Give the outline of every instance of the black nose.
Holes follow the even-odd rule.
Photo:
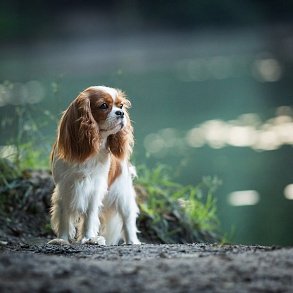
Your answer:
[[[120,111],[116,111],[115,113],[116,115],[121,117],[122,119],[124,116],[124,112],[119,110]]]

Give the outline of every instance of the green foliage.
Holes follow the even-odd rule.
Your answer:
[[[139,178],[135,184],[141,213],[138,221],[139,229],[143,232],[141,236],[142,240],[147,242],[174,243],[186,243],[202,241],[216,242],[220,240],[216,233],[218,224],[216,209],[216,201],[213,195],[217,186],[219,185],[219,181],[214,178],[204,178],[202,182],[195,186],[190,185],[186,186],[173,182],[166,167],[159,166],[151,170],[142,165],[139,169]],[[22,212],[27,216],[31,216],[35,219],[41,218],[44,223],[36,228],[36,233],[43,235],[48,234],[50,230],[50,226],[48,224],[48,215],[45,210],[49,208],[49,199],[51,195],[53,186],[48,171],[43,177],[41,171],[21,172],[7,160],[1,159],[0,166],[6,166],[2,169],[13,170],[12,177],[6,178],[4,184],[0,184],[0,215],[6,215],[15,210]],[[44,215],[47,215],[45,220]]]
[[[1,132],[3,132],[3,136],[6,137],[5,145],[0,148],[0,158],[9,160],[14,164],[18,170],[48,168],[49,162],[48,156],[52,143],[45,135],[46,131],[43,130],[48,126],[49,123],[56,123],[56,118],[48,111],[43,109],[39,103],[34,103],[25,99],[25,97],[16,95],[13,99],[17,100],[12,103],[8,98],[5,105],[6,111],[2,113],[0,121]],[[17,85],[6,80],[1,86],[3,96],[9,97]],[[53,93],[58,90],[56,85],[52,86]],[[35,101],[39,101],[37,96]]]
[[[40,148],[41,149],[35,148],[34,150],[34,143],[32,142],[26,142],[28,143],[21,144],[20,147],[20,151],[19,158],[20,156],[19,165],[20,170],[33,169],[47,169],[49,165],[49,159],[47,153],[44,149]]]
[[[3,185],[7,185],[9,181],[10,181],[18,177],[20,173],[19,171],[14,164],[11,163],[8,159],[0,157],[0,186]]]
[[[190,185],[184,186],[172,181],[167,168],[160,165],[151,171],[144,166],[139,168],[139,176],[137,180],[137,191],[140,201],[141,216],[139,221],[141,226],[150,225],[157,235],[152,235],[153,238],[157,238],[158,241],[169,243],[191,242],[200,241],[213,241],[217,240],[216,232],[219,224],[217,216],[216,201],[213,194],[221,182],[216,178],[206,177],[196,186]]]

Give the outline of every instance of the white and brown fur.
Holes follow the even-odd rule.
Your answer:
[[[118,244],[119,240],[123,238],[126,244],[141,244],[137,237],[136,219],[139,211],[135,199],[135,193],[132,181],[135,174],[135,169],[128,160],[132,152],[133,142],[133,130],[127,110],[130,106],[130,102],[122,91],[104,86],[93,86],[86,89],[78,95],[63,114],[59,123],[57,139],[52,150],[52,171],[55,187],[52,197],[51,224],[57,238],[50,241],[51,244],[62,244],[77,239],[82,243],[92,243],[112,245]]]

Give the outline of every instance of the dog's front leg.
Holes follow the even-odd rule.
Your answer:
[[[92,197],[89,203],[89,206],[85,215],[84,216],[82,231],[81,239],[80,240],[82,244],[89,243],[87,244],[92,244],[105,245],[105,238],[101,236],[97,235],[99,234],[100,227],[99,212],[101,205],[101,201],[98,196],[92,196]]]
[[[70,233],[74,234],[73,233],[74,228],[73,225],[72,221],[71,216],[67,209],[66,210],[64,202],[61,200],[58,201],[52,210],[52,215],[51,222],[58,237],[48,242],[48,244],[61,245],[65,244],[69,244]],[[71,229],[73,231],[70,231],[70,227]]]
[[[123,231],[126,245],[127,244],[141,244],[137,236],[137,234],[136,219],[139,211],[133,195],[128,197],[128,201],[124,201],[120,202],[119,207],[119,212],[121,216],[123,223]]]
[[[128,244],[141,244],[137,237],[136,219],[136,215],[129,214],[128,216],[124,215],[123,220],[123,230],[125,238],[125,243]]]

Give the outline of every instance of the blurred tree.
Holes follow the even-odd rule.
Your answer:
[[[0,3],[0,34],[3,39],[25,38],[29,36],[34,37],[44,33],[49,33],[57,19],[62,19],[74,11],[89,11],[97,13],[97,16],[103,14],[114,16],[117,15],[126,21],[123,27],[126,31],[130,29],[140,19],[143,25],[148,27],[159,26],[166,28],[190,29],[203,26],[242,26],[249,25],[270,24],[273,22],[292,22],[293,1],[281,0],[277,2],[272,0],[211,0],[207,1],[203,0],[186,0],[182,1],[176,0],[172,1],[156,0],[143,1],[135,0],[126,0],[116,1],[112,0],[104,1],[88,0],[84,1],[72,0],[60,0],[44,1],[30,0],[26,1],[16,0],[2,0]],[[120,21],[118,26],[122,27]]]

